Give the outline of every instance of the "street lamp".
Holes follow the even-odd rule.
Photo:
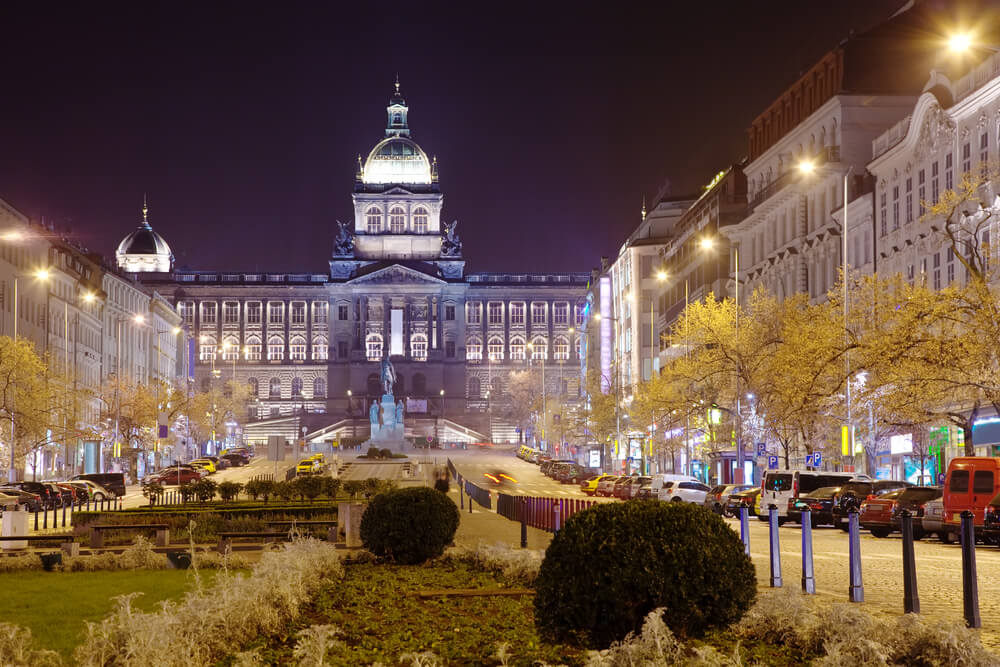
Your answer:
[[[442,388],[439,392],[440,399],[441,403],[441,414],[439,422],[443,422],[445,418],[445,390]],[[443,423],[442,425],[438,427],[436,435],[439,445],[441,444],[441,431],[443,427]]]
[[[545,362],[548,350],[547,344],[541,357],[542,381],[543,409],[541,435],[542,437],[542,443],[546,445],[546,449],[548,449],[546,439],[545,429],[547,416],[546,389],[545,370]],[[531,353],[531,360],[534,361],[534,346],[532,342],[528,342],[526,346]]]

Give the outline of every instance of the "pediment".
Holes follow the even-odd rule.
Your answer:
[[[399,265],[391,265],[348,281],[348,284],[387,285],[438,285],[445,284],[445,281],[417,270]]]

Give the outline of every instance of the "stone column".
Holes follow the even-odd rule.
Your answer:
[[[430,295],[426,297],[427,305],[427,327],[428,343],[430,348],[435,350],[439,348],[440,333],[439,329],[440,325],[440,315],[435,309],[440,308],[441,298]]]

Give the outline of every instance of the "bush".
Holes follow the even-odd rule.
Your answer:
[[[393,451],[387,448],[382,448],[384,449],[379,450],[379,458],[385,459],[389,459],[393,458]]]
[[[713,627],[725,627],[740,619],[756,598],[756,574],[737,535],[714,513],[688,503],[637,502],[604,504],[573,515],[552,539],[539,572],[534,603],[536,625],[543,639],[573,643],[601,649],[639,630],[647,614],[658,607],[666,608],[663,621],[675,634],[696,636]]]
[[[142,495],[150,500],[150,505],[154,505],[157,501],[161,499],[165,493],[165,488],[160,483],[153,482],[142,487]]]
[[[364,493],[365,497],[369,499],[380,491],[381,485],[381,480],[374,478],[367,478],[361,482],[362,486],[362,492]]]
[[[196,482],[187,482],[179,486],[178,489],[183,501],[186,502],[194,498],[196,494],[195,486]]]
[[[363,488],[362,482],[359,480],[348,480],[343,483],[343,489],[350,497],[352,499],[356,498],[357,494],[361,492]]]
[[[194,494],[197,499],[202,502],[206,502],[212,500],[216,494],[218,488],[218,484],[215,481],[207,479],[202,479],[192,484]]]
[[[254,479],[246,483],[245,488],[246,493],[254,500],[261,496],[266,503],[274,493],[274,488],[275,482],[268,479]]]
[[[327,477],[323,477],[324,490],[323,491],[324,495],[331,499],[335,499],[339,492],[342,484],[341,480],[337,478]]]
[[[226,481],[218,484],[218,492],[223,501],[230,501],[235,499],[243,489],[243,484],[231,481]]]
[[[459,511],[454,502],[445,495],[427,487],[416,487],[389,491],[375,496],[362,517],[360,535],[365,548],[378,556],[389,558],[400,564],[418,564],[440,555],[451,542],[459,524]]]
[[[370,447],[364,458],[373,459],[377,459],[381,458],[381,450],[376,447]]]
[[[298,494],[303,497],[311,501],[316,499],[323,492],[326,485],[323,477],[312,475],[296,477],[293,483]]]
[[[296,490],[292,483],[287,481],[282,481],[274,483],[273,490],[274,495],[286,501],[291,500],[296,494]]]

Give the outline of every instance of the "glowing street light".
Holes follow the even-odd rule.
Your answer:
[[[798,165],[798,168],[801,173],[808,175],[813,173],[816,168],[816,163],[809,159],[801,161]]]
[[[961,33],[956,33],[950,36],[947,43],[949,51],[959,53],[968,51],[972,47],[973,41],[971,35],[966,32]]]

